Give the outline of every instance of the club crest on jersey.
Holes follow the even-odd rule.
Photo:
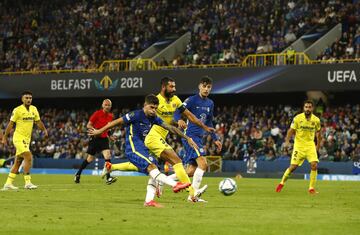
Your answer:
[[[172,104],[172,107],[175,108],[176,108],[176,104]]]

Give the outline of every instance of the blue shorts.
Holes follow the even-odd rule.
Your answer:
[[[148,173],[147,169],[150,164],[155,164],[158,168],[158,163],[155,157],[150,155],[149,150],[144,146],[134,146],[134,149],[128,150],[125,152],[126,156],[131,163],[135,165],[138,169],[138,171],[143,173],[148,174]]]
[[[196,163],[196,159],[200,156],[204,156],[205,154],[205,152],[203,147],[202,138],[200,137],[192,136],[188,136],[192,138],[194,142],[198,145],[199,149],[197,151],[189,145],[187,141],[184,139],[182,139],[182,142],[185,150],[185,154],[183,157],[183,163],[186,164],[192,164]]]

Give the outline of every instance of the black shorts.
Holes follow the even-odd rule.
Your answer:
[[[99,153],[103,151],[104,150],[110,149],[109,146],[109,142],[108,138],[91,137],[90,139],[87,153],[94,156],[97,153]]]

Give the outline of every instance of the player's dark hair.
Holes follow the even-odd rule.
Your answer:
[[[145,97],[145,102],[146,104],[150,104],[159,105],[159,100],[154,94],[150,94]]]
[[[200,79],[200,84],[204,84],[209,85],[207,84],[211,85],[213,81],[212,78],[209,77],[209,76],[205,76]]]
[[[303,104],[303,106],[306,104],[312,104],[313,108],[314,106],[314,102],[311,100],[305,100]]]
[[[169,77],[165,76],[167,77],[162,78],[161,81],[161,87],[165,86],[170,82],[175,82],[175,80],[173,78]]]
[[[32,92],[27,90],[28,91],[24,91],[21,95],[22,98],[24,95],[31,95],[32,96],[33,95]]]

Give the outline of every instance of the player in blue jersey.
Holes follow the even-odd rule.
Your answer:
[[[190,187],[190,183],[178,183],[165,175],[159,171],[157,161],[155,157],[151,156],[144,143],[145,138],[154,124],[158,125],[174,133],[187,140],[189,145],[197,149],[197,146],[192,139],[183,134],[181,130],[173,126],[168,125],[156,116],[156,110],[160,100],[154,95],[151,94],[146,96],[143,109],[132,111],[121,117],[109,123],[100,129],[89,129],[89,135],[98,135],[111,128],[117,125],[122,125],[126,126],[126,144],[125,153],[130,162],[136,166],[140,172],[146,173],[150,175],[147,188],[147,193],[144,206],[162,207],[160,204],[154,201],[156,186],[156,181],[172,186],[175,193],[180,191],[185,188]],[[181,160],[175,153],[176,159],[167,159],[175,162],[181,162]]]
[[[186,122],[181,119],[180,113],[176,113],[175,117],[175,121],[177,121],[180,128],[184,129],[187,136],[191,137],[194,141],[199,147],[199,150],[191,148],[188,143],[182,141],[185,151],[185,155],[183,158],[183,163],[187,165],[187,170],[188,175],[193,177],[192,187],[197,191],[200,187],[203,175],[207,168],[207,162],[204,156],[205,152],[203,146],[203,138],[206,133],[203,129],[196,125],[191,122],[184,123]],[[212,80],[209,76],[204,76],[199,83],[199,93],[186,99],[183,103],[184,107],[188,109],[192,113],[207,126],[213,127],[213,118],[214,102],[210,99],[208,97],[212,88]],[[210,132],[213,141],[217,148],[218,152],[220,152],[222,147],[222,143],[214,132]],[[198,201],[204,201],[203,199]]]

